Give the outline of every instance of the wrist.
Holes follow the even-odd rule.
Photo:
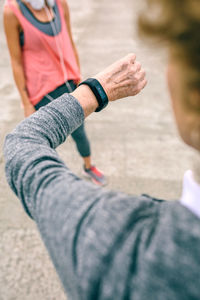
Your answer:
[[[86,117],[96,110],[98,106],[98,103],[96,98],[94,94],[90,88],[86,85],[80,85],[82,86],[78,86],[71,94],[73,96],[78,100],[83,109],[85,117]]]
[[[29,101],[27,102],[28,101],[24,102],[22,100],[22,105],[24,108],[29,107],[34,105]]]
[[[27,106],[31,105],[31,103],[27,94],[28,93],[23,92],[22,94],[21,92],[21,100],[22,106]]]

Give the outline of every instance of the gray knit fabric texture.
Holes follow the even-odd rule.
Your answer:
[[[158,202],[145,196],[136,197],[100,188],[75,176],[65,165],[54,149],[65,141],[66,137],[82,123],[84,119],[83,111],[77,100],[69,94],[65,94],[59,98],[19,124],[15,130],[7,136],[4,149],[7,179],[12,189],[22,202],[26,211],[36,222],[42,238],[50,255],[65,289],[68,299],[77,300],[95,300],[99,299],[116,300],[122,299],[147,300],[200,299],[200,220],[177,201],[169,202]]]

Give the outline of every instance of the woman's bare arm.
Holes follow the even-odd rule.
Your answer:
[[[10,55],[12,68],[13,73],[15,82],[21,97],[22,103],[24,109],[24,113],[25,117],[26,117],[32,114],[35,110],[34,106],[30,103],[29,98],[26,87],[26,82],[23,65],[22,60],[22,53],[19,39],[20,25],[19,21],[18,20],[12,10],[7,6],[6,7],[5,5],[3,15],[4,13],[4,28],[6,36],[7,42],[8,47]]]
[[[61,0],[62,7],[64,12],[64,14],[66,25],[69,35],[72,45],[75,55],[77,64],[79,68],[80,71],[80,62],[78,52],[72,36],[71,25],[70,18],[70,14],[69,7],[66,0]]]

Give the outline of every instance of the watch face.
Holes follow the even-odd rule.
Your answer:
[[[81,84],[79,85],[84,84],[88,85],[94,94],[96,98],[99,105],[95,112],[99,112],[100,111],[107,106],[108,102],[108,98],[102,86],[99,82],[99,81],[94,78],[88,78],[88,79],[80,83]]]

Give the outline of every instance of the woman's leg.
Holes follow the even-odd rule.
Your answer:
[[[74,131],[71,135],[75,142],[77,147],[78,151],[83,159],[84,161],[84,174],[88,177],[95,183],[99,185],[104,185],[106,184],[106,180],[104,175],[94,166],[92,166],[91,161],[91,157],[90,144],[85,131],[84,124],[82,124],[79,128]]]
[[[76,144],[77,149],[79,153],[83,159],[85,163],[85,167],[88,168],[92,167],[91,166],[91,160],[90,155],[91,157],[90,144],[88,138],[85,131],[84,124],[82,124],[79,128],[74,131],[71,135]]]

